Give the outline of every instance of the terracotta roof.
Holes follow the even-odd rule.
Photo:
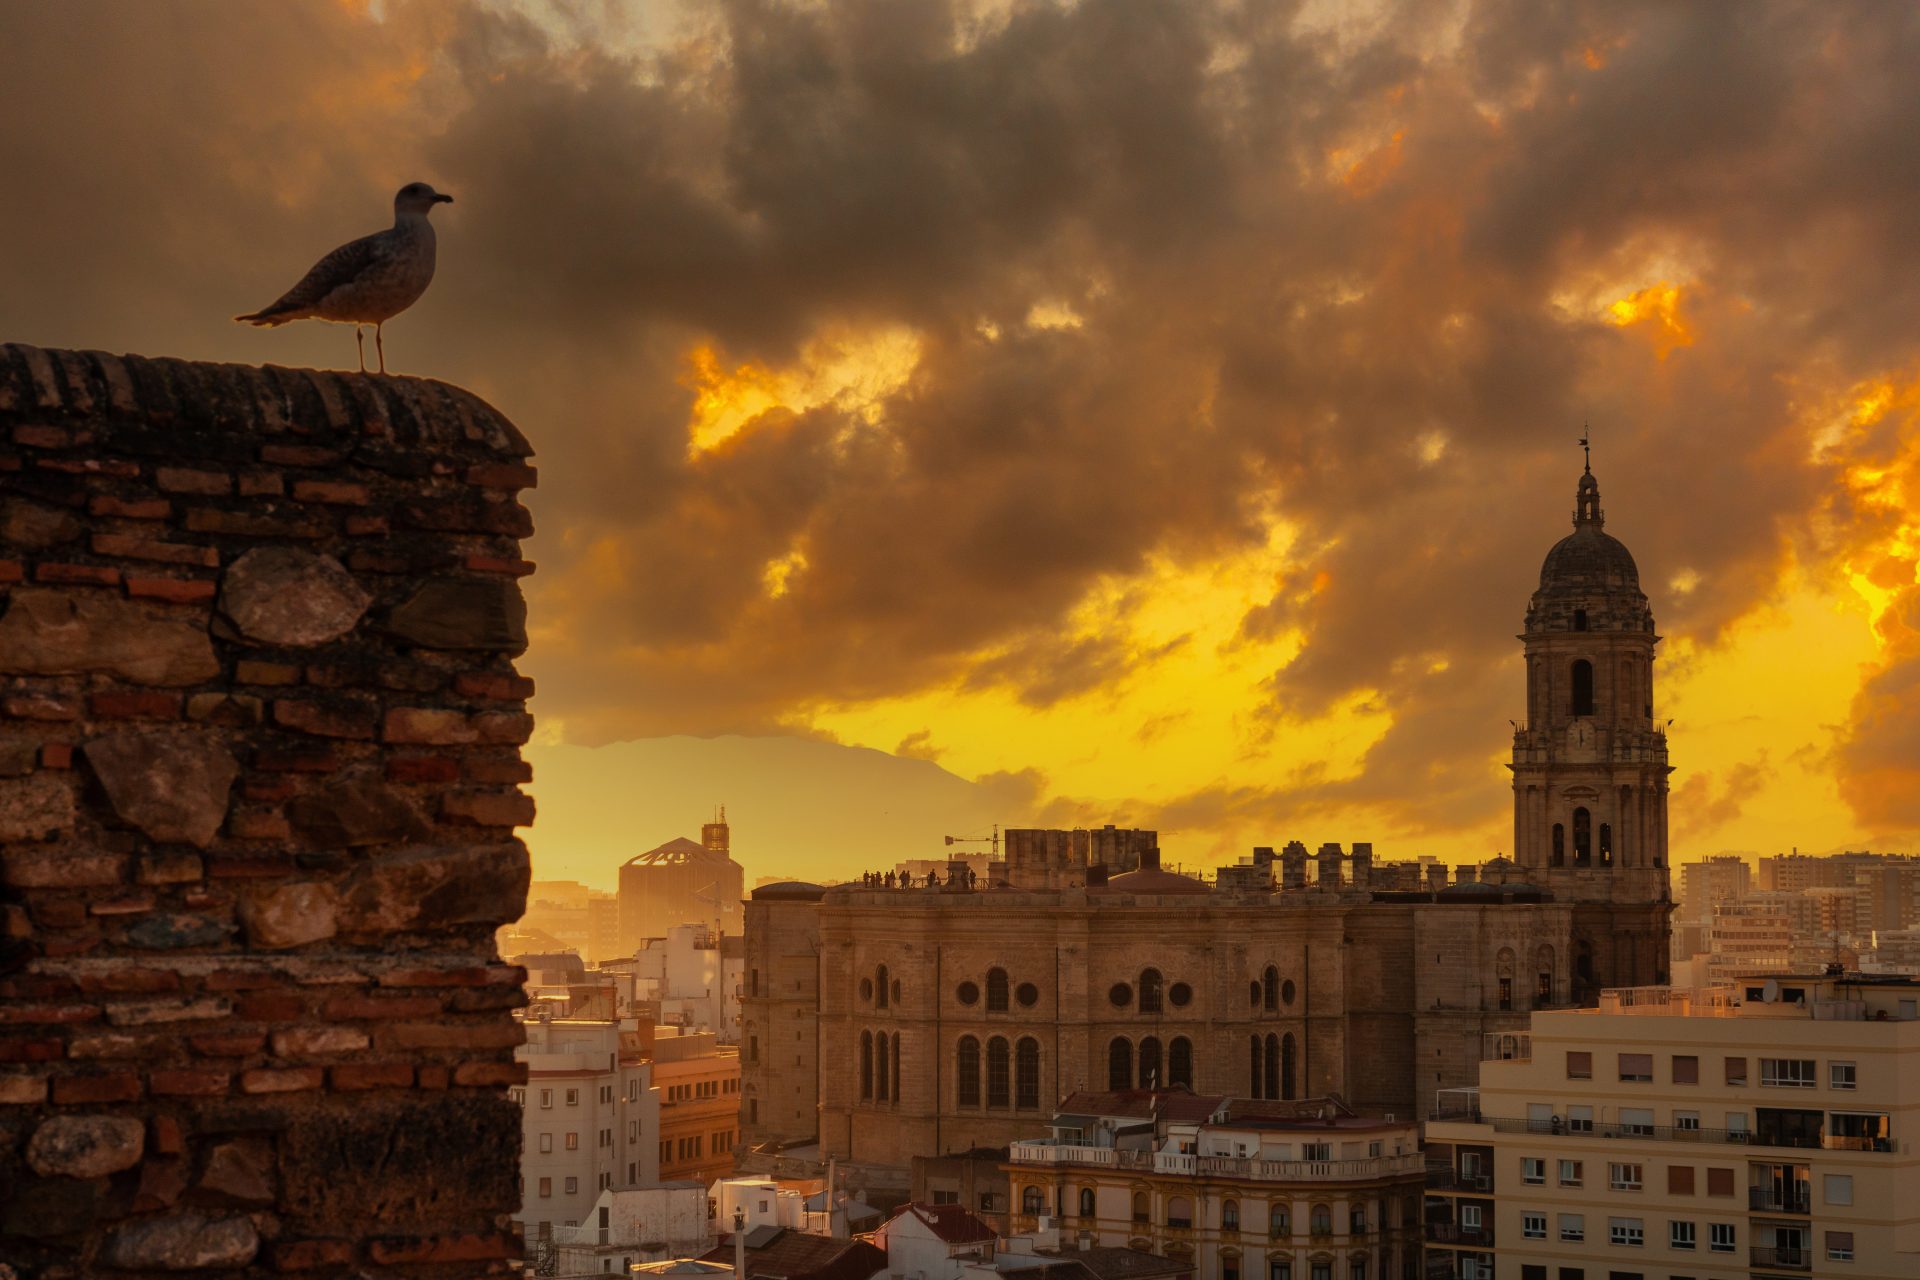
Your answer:
[[[1229,1099],[1220,1095],[1196,1095],[1184,1089],[1147,1090],[1146,1089],[1102,1092],[1084,1091],[1070,1094],[1059,1107],[1060,1113],[1145,1119],[1155,1116],[1177,1123],[1199,1123],[1208,1120]]]
[[[1095,1247],[1083,1250],[1062,1250],[1059,1256],[1077,1262],[1092,1280],[1155,1280],[1160,1277],[1173,1277],[1192,1274],[1194,1269],[1192,1262],[1181,1262],[1145,1251],[1122,1247]]]
[[[918,1218],[942,1241],[949,1244],[963,1244],[993,1240],[997,1233],[962,1204],[932,1204],[911,1202],[900,1207],[894,1215],[895,1219],[910,1213]]]
[[[771,1280],[867,1280],[887,1267],[887,1254],[868,1242],[809,1235],[792,1229],[776,1229],[777,1233],[758,1248],[749,1246],[746,1252],[747,1277],[767,1277]],[[733,1233],[723,1233],[718,1246],[700,1257],[702,1261],[731,1263],[733,1258]]]

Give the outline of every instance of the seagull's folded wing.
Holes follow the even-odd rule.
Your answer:
[[[352,284],[391,251],[390,236],[384,233],[375,233],[340,246],[320,259],[301,280],[279,299],[259,314],[266,316],[293,311],[303,311],[317,306],[334,290]]]

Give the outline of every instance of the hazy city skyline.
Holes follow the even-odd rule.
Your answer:
[[[539,452],[529,673],[538,680],[536,873],[604,882],[599,848],[647,849],[730,803],[751,873],[851,874],[879,851],[826,855],[893,771],[864,752],[938,763],[945,813],[893,856],[926,854],[950,826],[1120,824],[1160,829],[1172,858],[1205,864],[1275,840],[1372,840],[1385,857],[1483,858],[1509,846],[1506,719],[1520,716],[1513,644],[1544,534],[1565,524],[1582,422],[1591,422],[1611,525],[1636,548],[1663,628],[1660,719],[1675,719],[1674,853],[1682,860],[1724,849],[1902,847],[1915,829],[1914,590],[1911,119],[1902,89],[1920,21],[1905,7],[1437,7],[649,6],[643,9],[327,3],[264,6],[15,6],[0,16],[0,70],[29,127],[1,142],[12,171],[42,178],[0,212],[12,244],[0,329],[25,342],[352,368],[347,329],[250,333],[228,322],[315,254],[381,219],[398,184],[421,178],[460,194],[440,218],[440,278],[389,333],[396,369],[468,385],[528,426]],[[658,757],[663,747],[721,783],[690,796],[632,775],[585,815],[550,761]],[[772,739],[821,746],[812,807],[774,808],[778,776],[730,772]]]

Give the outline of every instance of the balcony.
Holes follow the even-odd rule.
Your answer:
[[[1427,1238],[1430,1243],[1491,1248],[1494,1244],[1494,1232],[1486,1226],[1475,1227],[1464,1226],[1456,1223],[1428,1223],[1427,1228]]]
[[[1491,1191],[1492,1178],[1490,1173],[1461,1173],[1444,1164],[1433,1164],[1426,1167],[1426,1187],[1431,1190],[1450,1190],[1486,1193]]]
[[[1810,1215],[1810,1185],[1802,1183],[1789,1190],[1770,1187],[1749,1187],[1749,1211],[1801,1215]]]
[[[1761,1267],[1777,1269],[1806,1271],[1811,1270],[1812,1251],[1806,1247],[1784,1246],[1753,1246],[1750,1250],[1751,1257],[1750,1265],[1757,1268]]]
[[[1314,1161],[1273,1161],[1247,1157],[1206,1156],[1039,1142],[1015,1142],[1010,1145],[1009,1162],[1016,1165],[1073,1166],[1130,1170],[1199,1178],[1278,1183],[1363,1180],[1420,1173],[1425,1165],[1421,1153],[1342,1160]]]
[[[1787,1149],[1829,1149],[1892,1153],[1895,1145],[1890,1137],[1846,1137],[1768,1129],[1738,1130],[1667,1126],[1627,1126],[1614,1121],[1594,1121],[1591,1129],[1573,1130],[1563,1122],[1558,1129],[1550,1123],[1521,1118],[1482,1116],[1476,1121],[1502,1133],[1530,1133],[1557,1138],[1600,1138],[1630,1141],[1656,1141]]]

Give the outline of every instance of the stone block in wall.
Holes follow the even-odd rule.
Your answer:
[[[0,346],[0,1259],[31,1276],[370,1274],[428,1280],[515,1274],[520,1113],[504,1092],[525,1073],[514,1061],[523,973],[498,961],[492,927],[521,914],[528,881],[524,744],[532,686],[511,665],[527,641],[519,539],[532,525],[516,495],[534,482],[526,439],[493,409],[459,389],[415,379],[203,364]]]

